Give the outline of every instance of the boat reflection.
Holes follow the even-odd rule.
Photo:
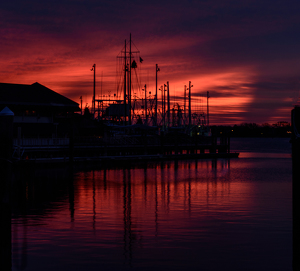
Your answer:
[[[245,168],[252,166],[248,160],[236,162],[233,160],[219,159],[215,160],[182,161],[142,163],[122,168],[105,168],[71,169],[65,168],[32,170],[24,169],[14,173],[14,187],[12,195],[12,261],[14,270],[26,269],[35,270],[47,266],[46,270],[58,270],[95,268],[101,266],[103,270],[114,269],[143,268],[146,261],[149,270],[159,265],[162,269],[172,265],[172,261],[181,269],[184,262],[190,266],[200,266],[209,270],[217,270],[220,266],[208,269],[209,261],[217,255],[224,255],[223,260],[232,263],[234,255],[241,253],[237,246],[241,241],[246,244],[251,244],[256,237],[256,232],[252,230],[255,225],[268,229],[274,225],[280,225],[286,230],[286,218],[280,218],[287,213],[277,216],[279,202],[281,190],[288,196],[288,183],[272,183],[274,189],[270,190],[270,184],[242,179],[246,177],[254,180],[254,170],[245,175]],[[252,245],[247,253],[240,255],[244,261],[250,260],[244,258],[260,249]],[[195,253],[201,255],[201,264],[199,257],[195,257]],[[266,197],[275,200],[266,202]],[[275,239],[270,235],[269,243]]]
[[[230,168],[229,160],[197,160],[195,161],[181,161],[139,164],[134,167],[76,171],[68,169],[46,169],[36,170],[24,169],[15,174],[14,179],[15,187],[13,195],[13,265],[16,270],[23,270],[27,264],[28,237],[35,247],[48,242],[52,239],[67,233],[69,239],[73,234],[78,238],[77,242],[84,242],[84,232],[92,232],[97,240],[97,246],[106,241],[121,245],[123,243],[123,258],[125,266],[131,266],[132,259],[136,248],[144,246],[152,242],[152,238],[158,238],[165,235],[165,230],[178,231],[184,221],[184,217],[192,217],[195,210],[199,216],[199,210],[209,209],[211,199],[218,203],[218,193],[229,196],[230,190],[230,184],[229,180]],[[49,236],[36,235],[32,231],[29,237],[27,231],[28,227],[46,228]],[[68,209],[69,215],[65,216]],[[124,228],[120,233],[120,227]]]

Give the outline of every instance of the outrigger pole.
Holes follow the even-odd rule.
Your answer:
[[[156,99],[155,103],[156,101],[155,106],[155,124],[156,126],[158,125],[157,118],[157,114],[158,106],[157,102],[158,104],[158,100],[157,85],[157,75],[158,71],[160,71],[159,67],[158,69],[158,64],[156,64],[156,94],[155,99],[156,97],[155,101]]]

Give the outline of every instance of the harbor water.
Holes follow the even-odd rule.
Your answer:
[[[119,167],[84,166],[35,169],[25,168],[13,172],[12,211],[11,225],[12,247],[12,270],[133,270],[292,270],[292,168],[291,147],[288,139],[268,138],[231,138],[231,150],[240,152],[240,157],[231,159],[214,159],[140,163]]]

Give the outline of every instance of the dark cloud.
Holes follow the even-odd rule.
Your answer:
[[[209,91],[211,96],[217,99],[236,99],[247,95],[252,97],[251,102],[240,104],[240,108],[228,105],[229,114],[223,113],[219,121],[243,120],[244,122],[267,121],[276,115],[289,121],[287,108],[292,106],[290,100],[299,90],[298,80],[300,71],[299,37],[300,25],[300,2],[276,0],[270,1],[203,0],[175,1],[110,1],[82,0],[38,1],[34,0],[26,1],[17,0],[0,3],[0,81],[19,82],[18,80],[30,80],[35,75],[38,80],[44,80],[65,93],[69,92],[72,97],[86,92],[89,87],[88,74],[88,67],[97,61],[107,75],[104,88],[112,92],[116,85],[113,77],[115,57],[131,32],[135,42],[143,53],[146,67],[152,72],[156,62],[160,64],[159,84],[168,80],[172,86],[196,78],[207,77],[216,78],[212,75],[241,71],[247,80],[229,79],[224,83],[212,82],[203,92]],[[87,70],[87,74],[79,76],[69,74],[64,78],[54,72],[66,73],[69,67],[73,71],[77,67],[81,70]],[[183,89],[183,85],[177,85],[176,89]],[[194,97],[202,96],[195,91]]]

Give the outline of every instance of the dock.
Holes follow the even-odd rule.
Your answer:
[[[64,140],[65,144],[58,145],[53,143],[62,141],[56,140],[43,145],[32,145],[14,146],[14,161],[18,163],[34,163],[38,164],[49,163],[70,163],[68,162],[82,163],[97,162],[102,163],[106,162],[121,163],[128,161],[156,161],[173,160],[196,159],[227,158],[236,158],[240,154],[230,152],[230,138],[225,136],[221,137],[203,137],[161,136],[151,136],[142,135],[138,136],[125,136],[106,138],[79,138],[68,141]]]

